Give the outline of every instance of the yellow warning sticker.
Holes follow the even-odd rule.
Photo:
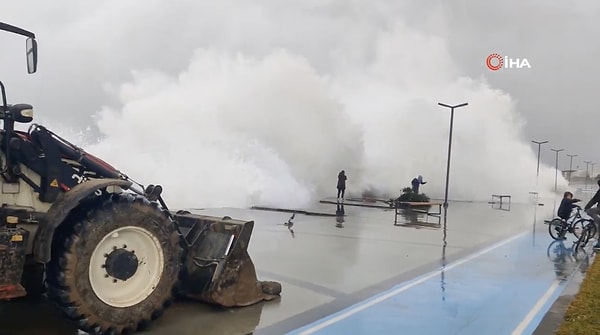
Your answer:
[[[50,184],[51,187],[57,187],[59,186],[58,183],[57,179],[54,179]]]
[[[23,235],[13,235],[11,238],[11,242],[22,242],[23,240]]]

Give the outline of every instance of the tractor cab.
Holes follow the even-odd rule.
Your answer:
[[[2,98],[2,103],[0,106],[0,118],[3,122],[2,148],[6,154],[5,157],[5,162],[2,162],[2,174],[5,179],[10,182],[14,182],[18,179],[15,173],[17,166],[11,159],[11,155],[9,153],[11,140],[14,135],[14,123],[30,123],[33,119],[33,107],[28,104],[23,104],[9,105],[7,101],[5,85],[0,80],[0,90]],[[26,42],[26,54],[27,72],[30,74],[37,72],[38,51],[34,33],[21,28],[0,22],[0,30],[6,31],[27,37]]]

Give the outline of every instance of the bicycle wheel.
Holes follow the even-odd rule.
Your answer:
[[[586,219],[578,219],[577,221],[572,224],[572,233],[576,236],[574,237],[579,238],[584,228],[588,223]]]
[[[581,228],[579,228],[582,232],[585,227],[588,227],[590,231],[590,238],[595,238],[597,232],[597,228],[596,225],[592,219],[580,219],[573,225]],[[575,231],[578,228],[574,228]]]
[[[594,221],[595,220],[587,219],[588,223],[586,225],[590,230],[590,238],[595,238],[598,232],[597,230],[597,226]]]
[[[585,247],[591,238],[592,237],[591,232],[589,225],[584,227],[582,232],[576,243],[575,247],[575,251]]]
[[[555,240],[563,239],[566,233],[566,230],[563,223],[561,219],[555,218],[548,224],[549,228],[549,233],[551,237]]]

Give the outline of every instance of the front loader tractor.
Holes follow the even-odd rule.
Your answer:
[[[159,184],[143,186],[102,160],[90,154],[39,124],[30,124],[28,131],[15,130],[15,123],[32,123],[33,107],[27,104],[8,104],[4,85],[0,82],[2,96],[0,142],[0,303],[30,295],[43,293],[72,321],[82,330],[94,334],[127,334],[143,329],[160,316],[166,307],[178,296],[226,307],[246,306],[278,297],[282,289],[278,282],[258,281],[254,265],[247,252],[254,222],[198,215],[183,211],[170,211],[161,196],[162,188]],[[0,29],[27,37],[26,45],[28,72],[35,73],[37,66],[37,44],[34,33],[0,22]]]

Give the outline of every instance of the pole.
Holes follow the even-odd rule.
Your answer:
[[[446,288],[445,276],[446,259],[447,239],[447,222],[446,211],[445,209],[443,224],[443,237],[442,258],[442,264],[441,279],[442,301],[445,301],[446,296],[445,293],[445,286]]]
[[[588,180],[588,174],[589,170],[588,170],[590,162],[591,163],[593,162],[591,161],[584,161],[585,164],[586,162],[586,167],[585,184],[585,188],[583,188],[587,190]]]
[[[536,184],[536,192],[537,190],[539,175],[540,158],[541,152],[541,145],[550,142],[548,141],[530,141],[538,145],[538,149],[537,164]]]
[[[468,103],[465,103],[453,106],[441,103],[438,103],[438,105],[449,108],[451,109],[450,128],[449,132],[448,155],[447,162],[446,177],[445,190],[444,205],[443,203],[444,208],[448,208],[448,199],[449,179],[450,162],[451,154],[452,135],[453,129],[453,125],[454,109],[456,108],[463,107],[468,105]]]
[[[556,156],[555,171],[555,187],[554,191],[556,192],[557,190],[557,183],[558,165],[558,156],[559,152],[563,151],[565,149],[550,149],[555,152],[556,152]]]
[[[451,110],[450,127],[449,134],[448,153],[447,162],[446,177],[445,188],[444,207],[448,208],[447,207],[448,205],[447,198],[448,200],[449,180],[450,161],[451,155],[451,146],[452,140],[453,124],[454,108],[452,108]]]
[[[594,177],[594,165],[597,163],[590,163],[591,166],[590,179],[592,179],[593,181]]]
[[[569,187],[571,184],[571,177],[573,170],[572,171],[572,166],[573,158],[578,156],[577,154],[573,155],[569,154],[566,155],[570,157],[569,178],[568,179]]]

